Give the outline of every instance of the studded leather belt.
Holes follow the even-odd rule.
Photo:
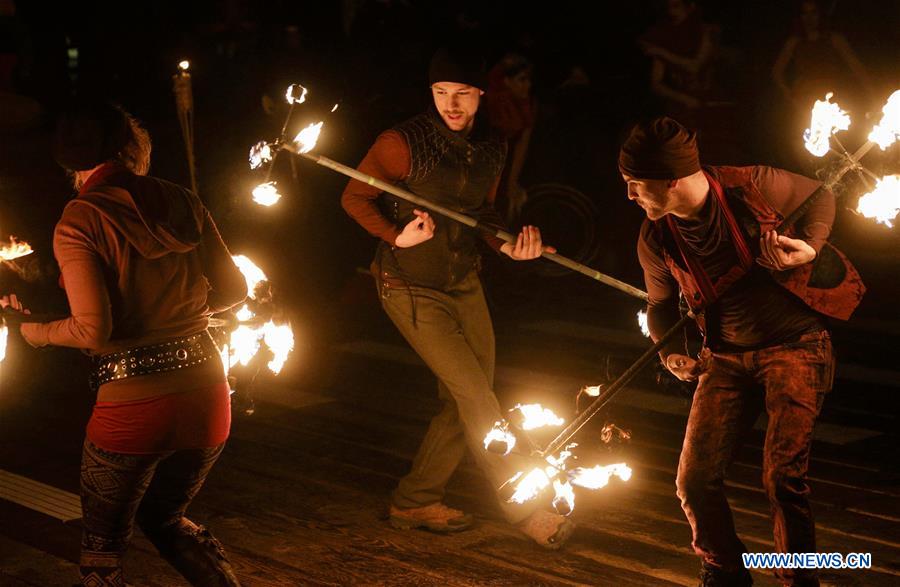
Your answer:
[[[91,380],[92,386],[96,389],[102,384],[131,377],[187,368],[202,364],[217,356],[219,351],[207,330],[199,333],[145,346],[137,347],[118,352],[95,357]]]

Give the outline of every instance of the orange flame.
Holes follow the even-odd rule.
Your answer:
[[[900,90],[896,90],[889,98],[882,110],[883,114],[881,121],[873,129],[867,139],[878,144],[882,150],[886,149],[892,144],[900,138]]]
[[[857,211],[865,217],[874,219],[878,222],[890,227],[900,211],[900,175],[889,175],[877,180],[874,190],[862,196],[858,202]]]
[[[565,421],[549,409],[544,408],[539,404],[528,404],[524,405],[518,404],[513,410],[518,409],[523,418],[521,426],[522,430],[531,430],[547,426],[561,426]]]
[[[484,444],[486,451],[492,443],[496,441],[505,445],[505,449],[504,454],[510,454],[516,443],[516,439],[515,435],[509,432],[507,423],[503,421],[498,421],[485,437]]]
[[[294,335],[290,324],[276,324],[271,320],[261,325],[249,325],[256,317],[249,305],[245,304],[234,314],[241,324],[231,334],[227,348],[227,360],[223,361],[228,369],[238,364],[246,366],[260,350],[262,343],[266,345],[273,355],[267,366],[276,375],[282,370],[288,356],[294,347]],[[258,284],[267,279],[265,273],[245,255],[231,256],[246,280],[251,300]]]
[[[252,193],[254,202],[263,206],[269,207],[277,203],[282,197],[277,188],[277,182],[273,181],[261,184],[255,187]]]
[[[642,333],[646,337],[650,336],[647,311],[642,310],[637,313],[637,317],[638,323]]]
[[[27,242],[17,240],[13,235],[9,237],[10,244],[0,247],[0,260],[5,261],[10,261],[30,254],[34,251]]]
[[[572,483],[590,489],[599,489],[608,485],[609,481],[612,476],[617,476],[623,481],[628,481],[632,475],[632,469],[624,463],[618,463],[613,465],[603,466],[598,465],[591,468],[579,468],[571,471]]]
[[[315,148],[317,142],[322,129],[323,123],[321,121],[317,123],[311,124],[300,131],[293,140],[298,147],[300,153],[306,153]]]
[[[849,115],[837,104],[829,101],[834,94],[830,92],[825,95],[825,101],[816,101],[812,110],[810,127],[804,133],[804,143],[807,150],[818,158],[824,156],[830,149],[830,137],[839,130],[847,130],[851,123]]]

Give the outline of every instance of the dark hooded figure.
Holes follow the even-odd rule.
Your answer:
[[[78,195],[67,204],[54,231],[53,246],[72,315],[54,322],[21,324],[21,334],[33,346],[57,345],[82,349],[93,358],[92,386],[98,392],[83,447],[81,482],[83,529],[80,564],[82,583],[94,587],[125,585],[121,563],[135,521],[161,554],[193,585],[232,586],[239,583],[219,544],[204,527],[196,525],[183,515],[222,450],[230,428],[229,390],[218,350],[207,332],[208,316],[238,303],[247,295],[246,282],[233,262],[210,214],[195,194],[170,182],[147,176],[150,158],[150,137],[135,119],[121,109],[103,101],[81,102],[61,117],[55,139],[55,158],[70,173]],[[2,299],[3,304],[22,309],[14,296]]]

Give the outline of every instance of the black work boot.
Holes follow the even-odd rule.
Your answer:
[[[213,537],[205,527],[196,525],[183,517],[180,522],[156,531],[143,530],[145,534],[158,550],[160,555],[195,587],[240,587],[240,583],[235,574],[219,541]]]
[[[715,567],[704,562],[701,567],[699,587],[750,587],[753,583],[752,577],[747,569],[726,570],[719,567]]]

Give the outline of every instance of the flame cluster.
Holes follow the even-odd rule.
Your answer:
[[[574,509],[575,497],[573,484],[589,489],[598,489],[606,486],[614,476],[626,482],[631,476],[631,469],[624,463],[588,468],[567,469],[566,462],[572,455],[572,449],[578,445],[573,443],[565,447],[557,456],[550,455],[543,458],[547,465],[536,466],[529,471],[520,471],[507,481],[506,486],[511,487],[511,492],[507,502],[521,504],[533,499],[552,486],[554,492],[553,505],[560,514],[567,515]],[[562,426],[565,421],[550,410],[538,404],[519,405],[510,410],[510,419],[517,422],[516,427],[522,430],[531,430],[551,426]],[[516,437],[508,420],[497,421],[484,439],[485,448],[491,452],[508,455],[516,445]]]
[[[812,111],[811,124],[804,134],[805,147],[816,156],[824,156],[830,149],[830,137],[840,130],[846,130],[850,124],[850,116],[836,104],[829,101],[833,93],[828,93],[823,101],[816,101]],[[860,198],[857,209],[860,214],[891,227],[900,209],[900,176],[894,175],[879,178],[874,189]],[[900,139],[900,89],[891,95],[882,109],[882,118],[868,136],[869,143],[862,148],[857,156],[861,156],[873,144],[877,144],[883,151]],[[847,155],[851,165],[858,165],[857,157]]]
[[[245,304],[235,313],[240,325],[231,333],[228,344],[223,348],[223,363],[227,371],[239,364],[245,366],[254,358],[264,344],[274,356],[266,365],[275,375],[280,372],[287,358],[294,346],[293,332],[289,324],[276,324],[272,319],[261,323],[248,304]],[[267,280],[265,273],[246,256],[237,255],[232,258],[244,276],[252,300],[256,300],[256,293],[260,284]]]
[[[261,141],[251,147],[249,155],[250,168],[254,170],[273,162],[278,151],[285,147],[286,138],[282,137],[273,143]],[[323,126],[323,121],[308,125],[296,135],[291,143],[295,152],[302,154],[312,151],[315,147]],[[267,207],[276,204],[282,197],[278,191],[276,181],[268,181],[268,174],[265,181],[255,187],[252,192],[254,202]],[[285,98],[290,106],[293,113],[293,106],[304,103],[309,92],[303,85],[293,84],[286,89]],[[290,112],[283,131],[287,129],[291,117]],[[339,104],[335,104],[331,111],[336,111]]]
[[[812,110],[810,127],[806,129],[803,136],[805,146],[809,152],[818,157],[822,157],[827,154],[830,149],[830,137],[840,130],[847,130],[851,124],[851,120],[847,112],[841,109],[838,104],[829,102],[834,93],[828,92],[824,101],[816,101]]]
[[[632,470],[624,462],[604,466],[599,465],[589,468],[566,469],[565,462],[572,454],[569,449],[574,448],[576,444],[571,444],[556,457],[546,456],[547,466],[533,468],[529,473],[519,472],[507,482],[515,488],[508,502],[521,504],[533,499],[552,485],[554,493],[553,506],[561,515],[567,515],[573,511],[575,506],[575,497],[573,484],[591,490],[600,489],[608,485],[612,477],[617,477],[623,481],[628,481],[632,475]]]

